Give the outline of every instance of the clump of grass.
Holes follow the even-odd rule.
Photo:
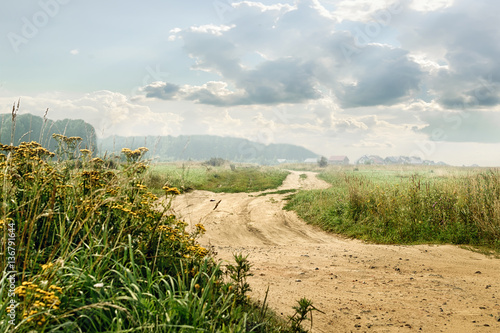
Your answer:
[[[269,169],[249,168],[242,169],[237,169],[233,171],[229,170],[218,170],[212,171],[207,174],[206,182],[199,187],[199,189],[215,192],[224,192],[228,193],[245,192],[253,192],[262,191],[278,187],[281,185],[288,174],[288,172],[283,170],[270,168]]]
[[[328,190],[300,191],[287,203],[287,209],[294,209],[307,221],[321,226],[327,230],[350,236],[383,243],[445,243],[483,246],[500,251],[500,172],[496,169],[453,173],[429,172],[419,169],[420,173],[412,173],[408,170],[390,173],[386,170],[375,172],[327,172],[320,176],[334,185]]]
[[[290,172],[274,168],[267,168],[245,167],[236,168],[218,167],[208,167],[198,164],[193,164],[171,165],[161,164],[152,166],[151,170],[146,177],[146,183],[155,193],[159,192],[164,185],[177,187],[181,192],[186,192],[195,189],[216,192],[225,192],[229,193],[246,192],[256,192],[279,187]]]
[[[145,183],[152,192],[158,195],[162,193],[163,186],[175,187],[179,189],[181,193],[188,192],[199,187],[204,183],[206,178],[207,168],[199,163],[189,163],[164,163],[151,165],[145,176]]]
[[[232,283],[224,280],[225,270],[212,257],[210,251],[201,246],[195,239],[205,231],[201,223],[189,232],[186,224],[170,213],[169,202],[180,191],[172,186],[162,186],[166,200],[161,200],[144,184],[148,165],[141,160],[145,150],[122,150],[123,162],[115,164],[111,170],[105,160],[91,157],[92,152],[84,149],[77,151],[79,140],[59,136],[61,144],[56,155],[35,142],[24,142],[17,146],[0,144],[0,210],[0,229],[3,239],[0,249],[0,268],[2,272],[0,291],[0,312],[5,313],[11,298],[5,282],[12,268],[7,266],[7,261],[13,261],[16,281],[15,298],[18,303],[14,326],[6,316],[0,317],[0,332],[159,332],[198,331],[245,332],[249,327],[265,327],[268,332],[280,332],[282,326],[273,326],[258,320],[268,320],[260,308],[236,301],[244,291],[231,289]],[[7,228],[15,230],[15,253],[7,249]]]

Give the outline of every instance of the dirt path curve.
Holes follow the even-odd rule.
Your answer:
[[[214,246],[220,259],[232,261],[232,253],[249,254],[249,259],[253,265],[254,276],[250,279],[254,298],[262,300],[266,289],[270,287],[268,302],[276,312],[286,315],[292,315],[292,307],[299,298],[306,297],[325,314],[315,312],[313,332],[500,332],[500,260],[453,246],[394,246],[367,244],[361,241],[346,239],[327,233],[307,224],[297,217],[295,213],[282,210],[284,194],[271,194],[259,197],[257,193],[217,194],[205,191],[196,191],[174,198],[173,207],[176,214],[192,225],[202,222],[208,231],[200,240],[201,244]],[[292,172],[279,189],[321,189],[330,186],[309,172]],[[306,179],[299,178],[302,173],[308,174]]]

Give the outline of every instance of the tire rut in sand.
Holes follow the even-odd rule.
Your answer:
[[[323,233],[318,233],[318,229],[306,225],[297,217],[295,213],[283,210],[284,203],[283,199],[289,194],[268,194],[259,197],[260,193],[272,192],[277,190],[269,190],[255,193],[214,193],[206,191],[195,191],[176,197],[172,203],[174,212],[191,225],[198,223],[204,224],[207,231],[205,235],[200,238],[200,242],[212,245],[236,246],[259,245],[271,246],[298,243],[323,243],[322,238]],[[314,173],[307,173],[308,177],[304,180],[300,179],[299,172],[292,171],[279,189],[326,188],[329,184],[317,179]],[[215,202],[220,203],[214,208]]]
[[[263,244],[266,245],[275,245],[275,243],[266,237],[264,233],[256,227],[253,225],[251,217],[252,213],[249,207],[249,206],[252,201],[253,200],[248,200],[248,201],[244,206],[244,207],[241,211],[240,215],[246,228],[251,234],[251,235]]]

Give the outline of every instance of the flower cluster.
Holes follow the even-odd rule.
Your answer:
[[[90,162],[94,164],[94,166],[100,167],[101,166],[105,163],[104,162],[101,158],[96,157],[94,158],[90,161]]]
[[[165,190],[166,195],[177,195],[181,194],[177,187],[170,187],[166,185],[161,189]]]
[[[61,134],[53,134],[52,136],[56,141],[58,145],[57,152],[60,158],[67,159],[72,159],[76,157],[77,148],[83,140],[81,137],[67,137]]]
[[[12,219],[11,218],[7,218],[4,220],[5,219],[0,219],[0,229],[1,231],[4,227],[6,225],[10,222],[8,221],[12,221]]]
[[[197,224],[193,233],[186,232],[187,223],[183,221],[176,219],[174,215],[170,215],[168,218],[169,224],[158,225],[156,231],[164,236],[162,238],[166,243],[164,245],[170,248],[174,248],[181,254],[184,259],[199,258],[205,257],[210,251],[201,246],[195,240],[197,236],[204,233],[206,228],[201,224]]]
[[[80,137],[67,137],[61,134],[53,134],[52,137],[58,141],[62,141],[66,143],[71,145],[81,141],[84,140]]]
[[[40,326],[44,325],[47,320],[45,313],[49,310],[58,310],[61,303],[58,294],[62,294],[62,288],[55,285],[51,285],[45,290],[40,287],[40,285],[32,282],[24,281],[21,285],[15,289],[15,293],[23,300],[23,317],[28,323],[33,322]]]
[[[22,161],[20,160],[35,162],[33,161],[39,162],[44,159],[48,157],[54,157],[55,154],[42,147],[39,143],[33,141],[28,143],[23,141],[19,146],[15,146],[5,145],[0,143],[0,151],[9,152],[12,156],[12,160],[15,162]],[[3,155],[3,160],[6,160],[5,155],[1,154]]]
[[[195,225],[197,233],[200,234],[204,234],[206,231],[205,227],[200,223],[199,223]]]
[[[85,156],[91,156],[92,153],[91,152],[89,149],[80,149],[80,152]]]
[[[36,142],[31,142],[23,142],[18,146],[13,146],[0,144],[0,150],[11,156],[8,160],[5,154],[0,154],[0,169],[6,170],[7,167],[9,172],[0,172],[0,180],[5,179],[11,181],[13,185],[20,189],[32,188],[34,183],[42,184],[49,180],[48,177],[52,180],[57,173],[51,165],[46,161],[55,155]]]
[[[115,205],[114,204],[111,208],[113,209],[117,209],[129,214],[132,216],[136,217],[137,215],[137,213],[133,211],[129,208],[119,204]]]
[[[134,163],[138,161],[148,150],[148,149],[144,147],[140,147],[140,148],[133,150],[132,150],[128,148],[123,148],[121,152],[124,154],[127,160],[127,162],[131,163],[132,162]]]
[[[99,188],[103,186],[104,184],[103,180],[102,180],[100,172],[93,170],[89,171],[83,171],[81,175],[82,177],[82,186],[86,189]]]

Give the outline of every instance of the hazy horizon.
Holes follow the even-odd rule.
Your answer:
[[[353,0],[245,1],[215,0],[127,2],[113,0],[105,1],[38,0],[5,3],[0,14],[0,113],[10,113],[13,103],[21,98],[20,114],[30,113],[41,117],[49,107],[49,119],[82,119],[94,126],[98,136],[218,135],[243,138],[265,144],[286,143],[298,145],[324,156],[345,155],[353,162],[363,155],[396,156],[414,156],[455,165],[500,166],[500,51],[497,15],[500,3],[483,0],[403,0],[399,1]]]

